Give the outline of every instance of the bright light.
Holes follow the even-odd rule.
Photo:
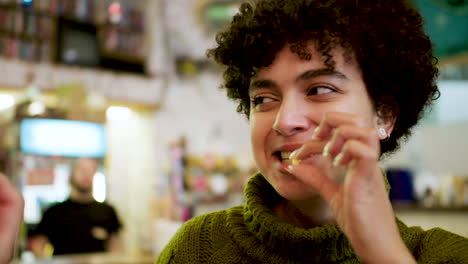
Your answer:
[[[108,13],[111,14],[117,14],[122,13],[122,8],[120,4],[121,3],[115,2],[111,4],[108,9]]]
[[[116,24],[120,22],[122,17],[123,8],[122,7],[119,2],[115,2],[111,4],[108,9],[109,17],[112,23]]]
[[[5,110],[13,106],[14,106],[15,102],[14,97],[10,95],[0,94],[0,111],[3,110]]]
[[[129,118],[132,112],[128,107],[112,106],[111,106],[107,109],[106,114],[107,118],[111,120],[124,120]]]
[[[93,182],[93,196],[96,201],[100,202],[104,202],[106,198],[106,185],[105,176],[103,173],[99,172],[98,172],[94,175]]]
[[[29,107],[28,106],[28,111],[30,115],[34,116],[35,115],[40,115],[44,113],[45,111],[45,106],[42,102],[36,101],[32,103],[31,103]]]
[[[20,147],[22,152],[39,155],[66,156],[78,156],[101,157],[106,154],[106,142],[105,127],[101,124],[88,122],[65,120],[30,118],[22,120],[20,128]]]

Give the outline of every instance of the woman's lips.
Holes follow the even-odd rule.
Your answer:
[[[287,169],[288,166],[292,165],[292,160],[287,159],[281,161],[278,157],[274,156],[275,162],[275,166],[280,172],[285,173],[289,173]],[[300,161],[300,164],[313,164],[319,159],[323,157],[321,154],[313,154],[307,157],[307,158]]]

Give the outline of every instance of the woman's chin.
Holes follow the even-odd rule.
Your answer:
[[[308,189],[310,190],[277,190],[278,193],[284,198],[288,200],[293,201],[309,200],[317,197],[319,194],[317,191]]]
[[[287,173],[282,173],[277,171],[272,173],[275,175],[268,174],[270,175],[264,175],[269,183],[270,183],[279,195],[288,200],[306,200],[317,196],[320,194],[316,190],[306,186],[304,183],[297,179],[294,175]]]

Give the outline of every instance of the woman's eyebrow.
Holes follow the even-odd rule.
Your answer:
[[[348,79],[345,74],[335,70],[326,68],[320,68],[322,69],[317,69],[309,70],[304,72],[296,78],[296,81],[303,81],[311,79],[322,76],[329,76],[347,80]],[[249,94],[256,90],[256,89],[265,88],[277,88],[277,84],[272,80],[268,79],[255,79],[253,80],[252,80],[249,86]]]
[[[253,80],[250,84],[249,89],[249,93],[251,93],[257,89],[264,88],[276,88],[277,86],[277,84],[273,81],[269,79],[259,79],[257,80]]]
[[[302,81],[311,79],[322,76],[328,76],[335,77],[341,79],[348,79],[345,74],[335,70],[326,68],[322,68],[320,69],[308,70],[303,73],[296,78],[296,81]]]

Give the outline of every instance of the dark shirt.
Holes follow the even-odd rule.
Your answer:
[[[66,201],[52,206],[44,212],[42,219],[33,235],[45,235],[54,247],[54,255],[105,251],[105,245],[112,234],[117,232],[121,228],[121,224],[113,207],[105,203],[100,203],[96,201],[88,203],[78,203],[67,199]]]

